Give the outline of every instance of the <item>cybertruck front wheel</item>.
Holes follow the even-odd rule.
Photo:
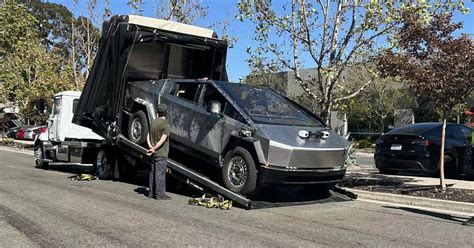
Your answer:
[[[227,153],[224,159],[224,165],[222,169],[222,173],[223,181],[225,187],[234,192],[244,195],[251,195],[255,193],[257,189],[257,169],[254,161],[250,153],[245,149],[241,147],[237,147]]]

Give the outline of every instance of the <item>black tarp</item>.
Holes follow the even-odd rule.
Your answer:
[[[120,121],[121,109],[123,105],[125,88],[127,81],[127,65],[129,56],[135,44],[143,42],[152,42],[172,44],[191,45],[203,45],[212,47],[223,53],[222,65],[216,68],[222,68],[217,77],[212,79],[227,81],[227,76],[225,68],[225,58],[227,45],[225,41],[175,33],[164,30],[151,29],[127,23],[129,16],[113,16],[109,22],[104,22],[102,33],[97,54],[77,106],[73,119],[73,123],[90,128],[95,132],[108,140],[113,142],[116,136],[121,131],[116,128]],[[166,74],[158,79],[166,78]]]

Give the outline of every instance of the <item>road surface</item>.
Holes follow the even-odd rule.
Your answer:
[[[220,247],[224,246],[251,247],[259,246],[282,247],[336,246],[341,247],[368,246],[401,247],[474,247],[474,228],[460,224],[465,218],[379,204],[355,201],[252,210],[233,208],[228,211],[187,205],[188,197],[170,193],[173,199],[169,201],[155,201],[146,199],[140,192],[141,186],[136,184],[108,181],[81,182],[68,179],[72,174],[53,170],[42,170],[33,168],[32,155],[0,150],[0,247],[19,247],[134,246],[142,247],[157,246],[173,247],[180,246],[203,246]]]

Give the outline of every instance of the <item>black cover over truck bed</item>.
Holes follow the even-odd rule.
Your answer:
[[[116,136],[127,131],[121,129],[123,103],[125,96],[125,87],[128,81],[145,80],[155,80],[167,78],[184,78],[193,79],[204,78],[227,81],[227,75],[225,67],[227,43],[216,38],[212,31],[188,25],[157,19],[133,16],[113,16],[109,22],[104,22],[98,51],[75,112],[73,122],[91,129],[114,144]]]

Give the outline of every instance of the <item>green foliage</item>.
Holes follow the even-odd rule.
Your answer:
[[[137,15],[143,15],[143,10],[142,6],[144,2],[143,0],[128,0],[127,3],[127,4],[131,8],[132,14]]]
[[[442,118],[446,118],[457,105],[465,103],[467,98],[474,88],[474,67],[474,44],[472,39],[467,35],[454,36],[454,32],[462,27],[462,23],[452,23],[452,14],[439,13],[432,15],[428,22],[424,20],[418,9],[412,8],[403,13],[403,25],[398,29],[399,39],[397,48],[385,50],[379,58],[379,69],[386,76],[396,76],[405,80],[409,83],[412,90],[419,96],[423,96],[434,102],[439,109]]]
[[[369,148],[372,146],[372,142],[370,140],[364,139],[359,141],[358,141],[356,145],[356,147],[360,149]]]
[[[357,150],[353,143],[350,143],[350,144],[347,150],[348,151],[347,154],[345,162],[345,165],[348,167],[356,166],[357,164],[356,158],[356,154]]]
[[[2,8],[1,6],[0,15],[0,26],[2,27],[3,33],[0,37],[0,56],[10,53],[14,53],[18,48],[25,45],[31,40],[38,40],[39,36],[39,31],[34,27],[39,23],[33,16],[28,13],[26,6],[18,4],[12,0],[7,0]]]
[[[3,136],[0,141],[0,143],[5,144],[3,145],[8,145],[12,144],[14,140],[13,138],[9,138],[5,136]]]
[[[71,11],[64,6],[60,4],[45,2],[38,0],[34,0],[32,1],[24,1],[29,13],[36,19],[35,30],[38,30],[43,41],[47,46],[49,50],[54,50],[60,53],[62,57],[69,57],[69,42],[71,31],[71,27],[70,23],[74,17]]]
[[[0,97],[0,102],[13,102],[20,107],[20,115],[24,118],[32,119],[35,115],[35,108],[33,102],[39,99],[49,99],[54,94],[60,91],[66,90],[72,87],[72,82],[70,77],[71,73],[70,67],[61,63],[61,59],[57,53],[49,52],[45,44],[41,38],[40,32],[35,28],[38,22],[27,10],[25,6],[9,1],[5,6],[0,9],[0,16],[5,17],[11,21],[19,21],[16,23],[6,24],[5,33],[2,37],[3,44],[7,44],[2,64],[0,66],[0,72],[3,82]],[[10,37],[13,35],[20,35],[20,37]]]

